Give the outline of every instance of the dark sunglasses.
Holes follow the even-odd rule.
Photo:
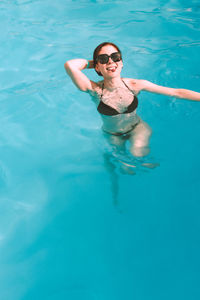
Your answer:
[[[102,63],[100,64],[104,64],[108,63],[109,59],[110,58],[111,58],[113,62],[119,62],[122,58],[120,53],[119,52],[115,52],[110,55],[110,56],[106,54],[101,54],[97,56],[97,62]]]

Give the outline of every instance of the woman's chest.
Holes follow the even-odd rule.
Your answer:
[[[101,101],[107,105],[115,109],[121,113],[123,113],[127,108],[133,101],[134,100],[134,96],[132,92],[128,90],[128,91],[124,89],[120,88],[122,89],[116,89],[111,92],[105,89],[100,97],[100,101]]]

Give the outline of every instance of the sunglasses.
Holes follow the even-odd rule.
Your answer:
[[[106,54],[101,54],[97,56],[97,60],[95,60],[101,64],[105,64],[108,63],[109,59],[110,58],[111,58],[113,62],[119,62],[122,58],[120,53],[119,52],[115,52],[110,55],[110,56]]]

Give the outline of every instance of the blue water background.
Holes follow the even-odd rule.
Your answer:
[[[101,121],[88,95],[78,91],[66,75],[63,66],[65,60],[80,57],[91,59],[93,50],[97,44],[108,40],[117,43],[122,50],[124,61],[123,77],[146,79],[162,85],[192,89],[200,92],[200,6],[199,1],[155,1],[98,1],[2,0],[0,4],[0,199],[0,300],[7,300],[63,299],[72,300],[119,300],[123,299],[146,300],[200,299],[200,233],[200,178],[199,174],[200,164],[199,154],[200,144],[200,103],[145,93],[140,93],[138,113],[152,128],[151,154],[143,160],[135,160],[134,175],[122,172],[120,163],[112,156],[112,149],[105,141],[100,129]],[[86,70],[87,75],[94,80],[100,80],[93,70]],[[153,169],[143,167],[142,162],[159,164]]]

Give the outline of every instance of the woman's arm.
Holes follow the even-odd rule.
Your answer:
[[[64,65],[66,71],[71,78],[75,85],[82,91],[92,90],[93,88],[94,82],[93,82],[81,71],[84,69],[89,68],[93,68],[93,61],[87,61],[86,59],[74,59],[66,62]],[[89,66],[88,67],[88,62],[89,62]]]
[[[166,95],[178,98],[188,99],[189,100],[200,101],[200,93],[193,91],[185,89],[178,89],[165,87],[154,84],[146,80],[138,80],[137,83],[137,85],[140,92],[142,90],[150,92],[155,93]]]

